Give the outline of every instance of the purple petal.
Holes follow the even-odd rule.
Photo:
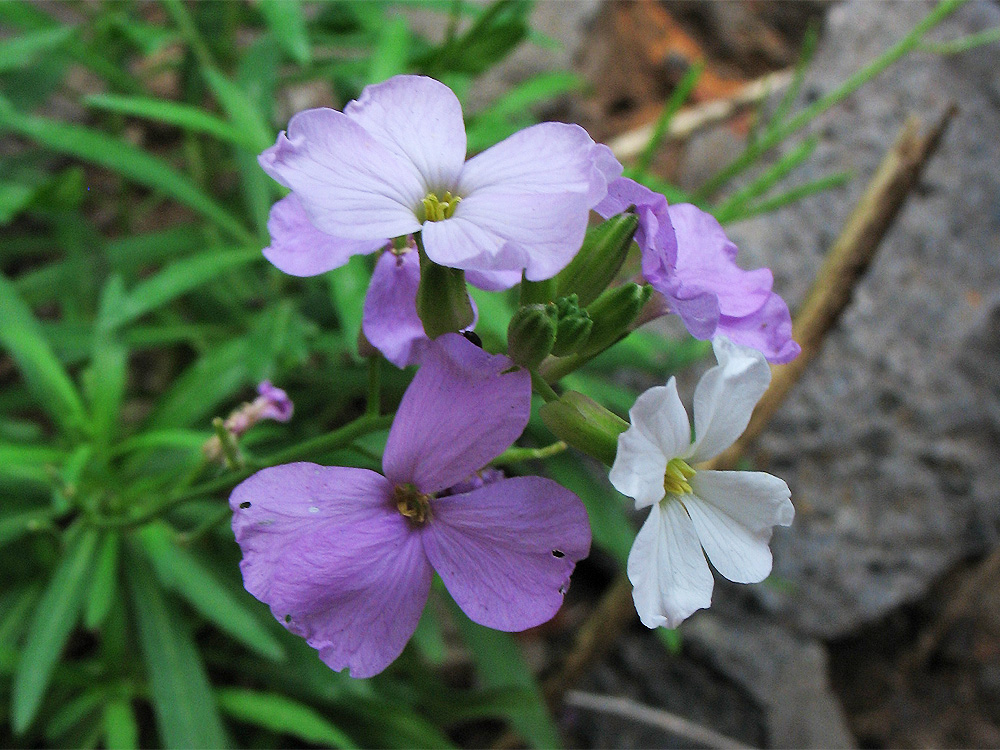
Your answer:
[[[592,197],[596,173],[604,177],[600,167],[594,165],[597,158],[602,166],[606,161],[606,153],[596,150],[596,145],[584,129],[576,125],[549,122],[532,126],[516,133],[467,161],[462,169],[457,192],[466,199],[477,191],[489,188],[501,188],[501,192],[542,195],[574,193]]]
[[[313,225],[323,232],[348,239],[379,241],[417,231],[420,225],[414,210],[425,194],[421,175],[414,165],[401,159],[343,113],[328,109],[311,109],[296,114],[289,123],[287,136],[280,132],[275,145],[260,154],[259,161],[264,170],[280,183],[294,191]]]
[[[398,256],[391,252],[385,252],[378,260],[365,298],[362,326],[365,337],[391,362],[399,368],[404,368],[413,362],[418,349],[429,341],[417,313],[416,300],[420,276],[419,259],[416,252],[408,252]]]
[[[426,554],[456,602],[474,622],[502,631],[520,631],[540,624],[550,619],[560,608],[575,564],[589,553],[591,534],[586,511],[577,496],[551,480],[538,477],[515,477],[490,484],[469,493],[434,499],[431,503],[432,520],[422,530]]]
[[[284,390],[276,387],[268,380],[264,380],[257,387],[261,409],[260,418],[265,419],[270,419],[281,422],[287,422],[291,419],[294,408],[293,403]]]
[[[365,87],[358,99],[349,103],[344,109],[345,114],[360,125],[379,142],[401,159],[414,165],[422,177],[425,191],[450,191],[457,182],[466,156],[466,137],[461,106],[456,96],[447,86],[431,78],[412,75],[399,75],[379,84]]]
[[[792,338],[792,321],[787,305],[779,295],[772,293],[765,304],[756,312],[742,318],[723,316],[719,319],[718,334],[723,335],[735,342],[762,352],[771,363],[782,364],[792,361],[800,352],[802,348]]]
[[[613,182],[621,176],[623,167],[614,156],[610,148],[603,144],[595,144],[591,154],[592,163],[591,186],[588,201],[591,207],[595,206],[604,198]]]
[[[383,459],[383,471],[393,484],[413,483],[423,493],[433,493],[457,483],[485,465],[513,443],[526,426],[530,412],[530,376],[524,369],[508,371],[513,365],[507,357],[487,353],[458,334],[444,334],[423,349],[420,368],[404,394],[388,437]]]
[[[312,276],[343,266],[352,255],[370,253],[387,242],[386,238],[375,240],[347,240],[327,234],[317,229],[309,220],[294,192],[272,205],[267,224],[272,243],[263,251],[264,256],[282,272],[295,276]]]
[[[369,677],[383,670],[400,654],[417,624],[428,595],[432,574],[419,537],[392,503],[392,487],[382,475],[363,469],[320,466],[306,462],[265,468],[237,486],[230,497],[235,537],[243,552],[241,567],[247,591],[270,606],[273,616],[319,651],[321,659],[336,671],[348,668],[353,677]]]
[[[672,275],[677,259],[677,239],[671,222],[665,197],[630,179],[622,177],[609,183],[607,196],[593,210],[606,219],[634,206],[639,223],[635,239],[642,252],[642,266],[644,278],[658,288]]]
[[[682,290],[709,291],[718,297],[720,314],[732,317],[742,317],[758,311],[770,297],[773,280],[770,270],[765,268],[749,271],[742,270],[735,262],[738,249],[728,238],[716,218],[688,203],[669,206],[669,216],[677,237],[678,249],[677,253],[676,274]]]

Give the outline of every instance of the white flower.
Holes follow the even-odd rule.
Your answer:
[[[674,377],[665,386],[651,388],[640,396],[630,411],[631,425],[619,438],[617,456],[608,477],[617,490],[635,499],[637,508],[653,506],[636,538],[628,559],[627,570],[637,611],[646,627],[676,627],[696,610],[710,606],[714,581],[705,554],[719,573],[735,583],[761,582],[771,572],[772,556],[768,546],[774,525],[790,525],[794,515],[789,489],[783,480],[762,472],[693,470],[690,465],[712,459],[732,444],[746,428],[753,409],[770,382],[770,370],[762,354],[719,337],[713,343],[718,365],[706,372],[696,387],[694,399],[694,441],[686,412],[678,395]]]

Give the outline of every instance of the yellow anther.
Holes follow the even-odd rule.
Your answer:
[[[691,486],[689,480],[694,477],[696,472],[683,460],[679,458],[673,458],[667,464],[664,475],[664,490],[669,495],[678,495],[691,494],[693,491]]]
[[[422,525],[430,518],[431,512],[430,505],[431,495],[420,493],[414,485],[410,484],[396,485],[394,492],[394,499],[398,511],[414,525]]]
[[[436,193],[430,193],[425,197],[421,201],[423,207],[424,217],[423,221],[440,221],[452,217],[458,205],[462,199],[458,196],[453,196],[451,192],[447,191],[441,199]]]

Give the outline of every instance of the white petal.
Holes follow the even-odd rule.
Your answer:
[[[713,347],[719,364],[706,372],[696,387],[694,399],[695,442],[689,454],[695,461],[707,461],[730,446],[746,428],[754,408],[770,383],[770,369],[763,354],[755,350],[735,344],[722,337],[713,340]]]
[[[697,531],[700,541],[713,565],[727,579],[740,583],[754,583],[765,579],[772,569],[772,557],[768,546],[774,524],[789,525],[794,514],[787,485],[780,479],[761,472],[727,472],[699,471],[691,482],[694,494],[682,498]]]
[[[472,261],[482,257],[488,258],[497,255],[504,243],[504,239],[459,215],[442,221],[425,222],[421,232],[424,247],[428,257],[437,264],[457,268],[469,268]],[[474,262],[471,267],[479,270]]]
[[[617,450],[614,462],[609,473],[609,481],[620,493],[635,499],[636,507],[641,508],[655,504],[664,497],[664,474],[668,460],[659,448],[654,444],[633,425],[619,436]]]
[[[422,176],[427,189],[433,191],[454,190],[466,156],[466,137],[461,106],[456,96],[446,85],[427,77],[401,74],[379,84],[366,86],[358,99],[347,104],[343,113],[359,124],[377,140],[399,157],[413,164]]]
[[[680,502],[671,499],[664,504],[654,505],[649,516],[637,536],[629,555],[627,567],[628,576],[634,587],[633,597],[637,611],[643,624],[651,629],[660,626],[675,628],[696,610],[710,606],[714,580],[703,553],[693,524]]]
[[[684,455],[688,451],[691,441],[690,425],[687,414],[677,392],[676,379],[672,376],[665,386],[652,387],[639,396],[629,413],[632,425],[646,436],[648,440],[657,445],[667,460]]]

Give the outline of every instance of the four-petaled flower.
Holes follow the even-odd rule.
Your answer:
[[[709,607],[714,583],[705,554],[719,573],[731,581],[743,583],[761,582],[771,571],[772,561],[769,545],[773,525],[791,525],[794,514],[788,487],[782,480],[762,472],[695,470],[690,464],[710,460],[731,445],[747,427],[753,408],[770,383],[770,369],[761,353],[718,337],[713,343],[718,365],[708,370],[697,385],[694,397],[694,438],[673,377],[665,386],[651,388],[640,396],[630,411],[631,425],[619,438],[617,454],[609,477],[616,489],[635,500],[636,508],[651,507],[651,511],[638,534],[626,564],[636,607],[644,626],[673,628],[698,609]]]
[[[258,158],[265,171],[293,193],[274,206],[269,223],[273,243],[264,253],[279,269],[298,275],[314,275],[342,265],[352,255],[381,249],[391,239],[419,232],[428,257],[438,264],[466,270],[472,283],[489,289],[508,288],[520,280],[522,271],[530,281],[551,278],[569,262],[580,247],[587,226],[589,210],[605,197],[608,183],[623,169],[606,146],[598,145],[577,125],[547,122],[529,127],[466,161],[466,138],[460,102],[447,86],[431,78],[403,74],[367,88],[341,112],[330,109],[313,109],[296,114],[274,144]]]
[[[277,619],[319,651],[320,658],[334,670],[349,668],[352,676],[365,678],[381,671],[399,655],[417,626],[435,570],[459,606],[474,621],[499,630],[519,631],[549,620],[560,607],[574,564],[588,554],[591,536],[586,510],[575,495],[547,478],[485,476],[466,485],[471,476],[508,447],[526,427],[530,409],[530,376],[503,356],[486,353],[457,334],[447,334],[425,347],[420,368],[404,395],[388,436],[382,464],[384,475],[365,469],[298,463],[263,469],[237,486],[230,497],[234,532],[244,554],[241,566],[247,591],[269,605]]]
[[[772,291],[773,277],[769,269],[743,270],[736,264],[737,246],[730,241],[715,217],[690,204],[668,205],[664,196],[622,176],[609,185],[607,196],[594,210],[606,219],[633,206],[640,222],[635,238],[642,252],[642,275],[665,299],[667,311],[679,315],[693,337],[703,340],[724,336],[735,342],[761,351],[771,363],[787,363],[798,355],[801,347],[791,339],[792,330],[789,310],[783,299]]]

